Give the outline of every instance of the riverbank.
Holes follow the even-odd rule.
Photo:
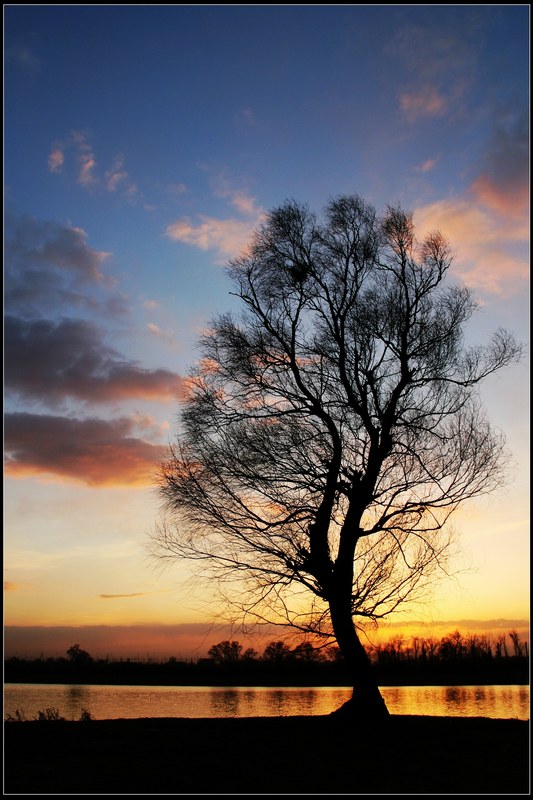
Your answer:
[[[312,717],[229,718],[207,719],[155,718],[77,722],[9,722],[4,725],[4,794],[247,794],[529,794],[529,722],[480,718],[393,716],[380,724],[353,726],[331,715]]]

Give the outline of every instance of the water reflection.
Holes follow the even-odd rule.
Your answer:
[[[446,687],[444,695],[444,703],[448,714],[452,711],[456,711],[458,715],[463,715],[463,711],[466,704],[466,692],[464,688],[460,687]]]
[[[239,716],[239,708],[241,696],[239,692],[235,690],[212,690],[209,698],[212,712],[210,716],[219,717],[232,717]]]
[[[6,684],[4,692],[4,715],[8,716],[22,710],[28,720],[35,718],[40,710],[56,707],[60,714],[68,719],[79,719],[84,708],[95,719],[154,717],[235,717],[325,715],[340,707],[351,695],[351,689],[344,687],[286,688],[276,687],[188,687],[64,685]],[[456,716],[483,716],[487,717],[529,719],[529,686],[417,686],[413,687],[382,687],[381,691],[391,713],[402,715]]]
[[[269,692],[267,696],[267,702],[272,711],[274,716],[284,716],[285,714],[284,708],[285,704],[285,698],[286,696],[284,690],[274,690]]]
[[[67,711],[65,715],[68,719],[75,719],[80,717],[82,709],[87,709],[90,704],[90,690],[87,686],[75,685],[69,685],[65,700]]]

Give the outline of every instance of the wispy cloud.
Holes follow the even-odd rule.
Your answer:
[[[57,147],[51,151],[48,157],[48,167],[50,172],[59,172],[63,166],[65,158],[64,153],[59,147]]]
[[[40,61],[35,54],[31,46],[26,43],[17,42],[6,48],[5,53],[5,59],[6,63],[14,64],[28,71],[34,71],[40,68]]]
[[[166,233],[169,238],[203,250],[214,250],[219,257],[231,257],[237,255],[248,242],[255,228],[257,223],[251,220],[223,219],[199,215],[198,222],[192,222],[189,217],[185,217],[167,226]]]
[[[448,103],[446,99],[435,87],[429,86],[425,86],[412,92],[407,92],[400,94],[399,100],[401,109],[410,122],[415,122],[418,118],[426,116],[432,117],[441,116],[446,112]]]
[[[257,127],[257,120],[254,112],[251,108],[247,107],[241,109],[236,116],[237,123],[240,127],[247,128],[253,128]]]
[[[416,166],[415,168],[416,172],[427,173],[433,170],[437,163],[439,159],[435,158],[433,159],[428,159]]]
[[[258,227],[265,215],[264,209],[256,204],[255,198],[243,191],[232,189],[221,175],[216,178],[214,195],[225,200],[239,213],[240,217],[221,218],[199,214],[196,221],[192,221],[189,217],[183,217],[168,225],[166,229],[166,234],[170,239],[184,243],[202,250],[213,250],[220,259],[236,256],[249,242],[251,235]]]
[[[109,192],[115,192],[120,185],[129,178],[128,173],[124,168],[124,160],[122,156],[118,156],[115,160],[113,166],[105,172],[105,183],[106,187]]]
[[[6,456],[5,471],[6,475],[17,477],[35,476],[39,477],[54,476],[64,481],[82,482],[90,486],[148,485],[153,484],[157,467],[164,455],[164,446],[147,441],[137,436],[135,419],[124,417],[109,421],[95,418],[77,419],[48,415],[39,415],[20,412],[6,414],[4,418],[4,445]]]
[[[426,117],[441,117],[455,109],[463,99],[475,74],[479,47],[479,33],[474,25],[471,30],[464,27],[461,32],[461,37],[441,23],[439,28],[429,25],[407,25],[399,28],[392,41],[388,42],[385,47],[386,54],[393,57],[405,74],[398,79],[406,85],[398,93],[399,106],[406,119],[412,124]]]
[[[187,191],[187,186],[181,182],[172,183],[167,186],[166,189],[167,192],[172,195],[184,195]]]
[[[98,597],[102,599],[118,599],[131,598],[144,597],[145,595],[151,593],[140,592],[135,593],[121,594],[99,594]]]
[[[48,168],[51,173],[60,173],[66,164],[67,152],[73,152],[76,165],[76,177],[77,183],[87,190],[121,194],[125,198],[131,200],[138,195],[138,188],[136,184],[130,177],[124,166],[124,157],[120,154],[116,156],[111,166],[99,172],[96,156],[88,134],[84,131],[74,130],[67,137],[54,141],[48,157]]]
[[[147,329],[151,335],[164,341],[172,347],[177,349],[180,345],[180,344],[173,330],[171,329],[166,330],[162,330],[158,324],[152,322],[147,324]]]
[[[72,140],[76,146],[78,151],[78,159],[80,166],[78,181],[84,188],[89,188],[95,185],[98,181],[94,174],[96,166],[96,161],[92,147],[89,143],[86,134],[75,130],[72,134]]]

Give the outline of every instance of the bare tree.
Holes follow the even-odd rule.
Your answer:
[[[523,654],[523,649],[520,636],[516,630],[509,631],[509,637],[513,645],[514,651],[514,655],[517,657],[521,657]]]
[[[445,282],[451,259],[448,243],[438,232],[417,243],[411,214],[392,207],[381,217],[357,195],[331,200],[321,219],[293,201],[270,213],[243,256],[230,263],[229,272],[244,309],[238,320],[228,313],[217,318],[202,338],[202,358],[191,377],[191,393],[183,408],[179,436],[162,468],[160,487],[166,511],[152,538],[158,559],[192,558],[214,567],[225,581],[233,576],[244,590],[238,595],[246,612],[335,639],[354,677],[350,710],[371,716],[388,714],[358,632],[361,623],[379,620],[419,593],[438,568],[445,568],[450,542],[449,517],[460,503],[496,489],[503,481],[506,462],[503,438],[486,421],[476,391],[481,380],[519,358],[520,348],[509,334],[499,329],[485,347],[466,347],[462,330],[477,306],[469,289]]]

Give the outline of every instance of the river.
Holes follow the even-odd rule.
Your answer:
[[[26,684],[4,684],[4,718],[15,715],[17,711],[29,720],[48,708],[57,709],[60,715],[68,719],[79,719],[84,710],[94,719],[161,717],[184,717],[188,718],[319,715],[331,713],[350,697],[350,689],[341,687],[291,688],[283,687],[219,687]],[[529,685],[484,685],[480,686],[406,686],[382,687],[381,691],[391,714],[437,716],[477,716],[495,718],[529,719]]]

